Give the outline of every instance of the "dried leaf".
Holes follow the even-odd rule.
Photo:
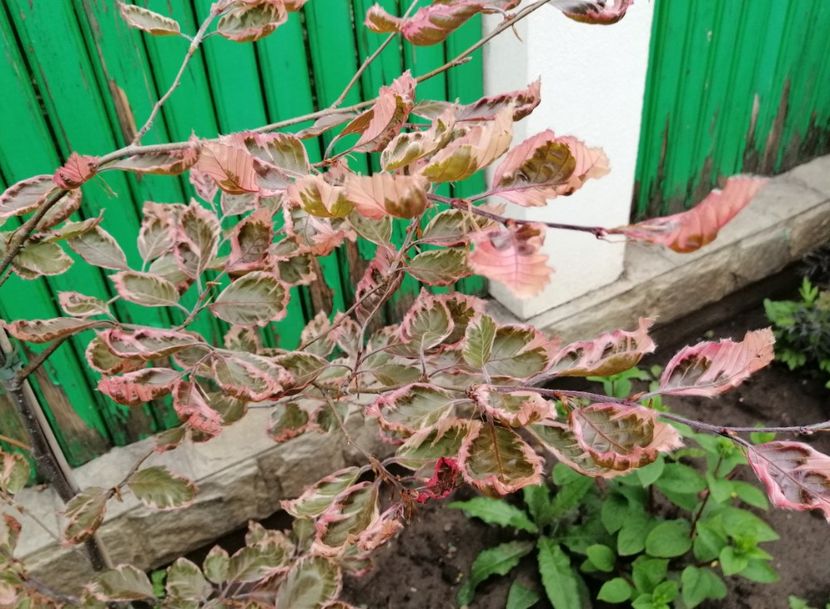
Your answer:
[[[231,2],[230,9],[220,19],[217,25],[217,30],[219,34],[228,39],[240,42],[255,41],[267,36],[287,20],[287,12],[283,0],[261,0],[257,2],[251,2],[247,0],[236,0]]]
[[[132,27],[137,28],[156,36],[175,35],[180,34],[180,24],[173,19],[139,6],[125,3],[126,2],[118,2],[118,6],[121,14],[125,21]]]

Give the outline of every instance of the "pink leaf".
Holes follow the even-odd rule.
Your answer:
[[[94,176],[97,171],[98,161],[96,157],[90,156],[83,156],[73,152],[69,157],[64,165],[57,170],[53,177],[54,183],[66,190],[74,189],[79,187]]]
[[[19,340],[35,343],[43,343],[73,335],[88,329],[108,324],[105,322],[66,317],[37,320],[20,320],[10,323],[0,321],[0,323],[11,335]]]
[[[523,223],[506,226],[496,226],[472,234],[471,239],[475,247],[474,251],[468,256],[468,264],[474,272],[504,284],[515,294],[520,297],[530,297],[539,293],[550,281],[552,270],[547,264],[548,256],[540,252],[544,241],[545,231],[544,225]]]
[[[631,239],[663,245],[677,252],[686,253],[697,250],[715,239],[720,229],[736,216],[750,201],[765,183],[767,179],[750,176],[733,176],[728,179],[723,190],[715,189],[701,202],[690,210],[673,215],[646,220],[637,224],[619,227],[608,232],[612,234],[621,234]]]
[[[115,355],[122,358],[136,358],[144,360],[150,360],[170,355],[184,349],[196,347],[206,352],[211,348],[195,333],[172,330],[165,330],[153,328],[142,328],[131,330],[127,330],[119,328],[112,328],[100,333],[99,337],[111,352]]]
[[[391,274],[392,251],[386,247],[378,247],[375,257],[365,271],[363,276],[356,286],[355,295],[356,302],[360,303],[355,312],[356,317],[362,322],[369,318],[394,292],[401,280],[401,274]]]
[[[213,437],[221,433],[222,418],[220,414],[215,410],[211,408],[200,385],[194,381],[179,380],[174,389],[174,408],[177,414],[187,427]]]
[[[592,340],[571,343],[557,353],[548,372],[551,376],[607,376],[627,370],[636,365],[645,354],[654,352],[655,346],[647,331],[654,324],[652,320],[641,318],[637,329],[633,331],[617,330],[603,334]]]
[[[509,106],[513,107],[513,120],[518,121],[527,116],[541,103],[541,79],[538,79],[526,87],[527,88],[482,98],[473,103],[456,108],[454,115],[456,120],[461,121],[493,120],[499,112]],[[432,119],[436,119],[454,105],[449,102],[437,101],[428,101],[417,104],[412,110],[413,114]]]
[[[42,205],[51,192],[56,189],[51,175],[39,175],[16,183],[5,190],[0,197],[0,220],[13,216],[18,216],[33,211]]]
[[[149,173],[147,174],[177,175],[182,173],[194,165],[198,160],[201,146],[197,140],[191,140],[185,145],[174,149],[163,151],[143,151],[127,157],[120,159],[101,167],[100,170],[109,169],[119,169],[140,174]]]
[[[346,197],[354,205],[357,212],[368,218],[379,219],[389,215],[400,218],[413,218],[421,215],[428,205],[426,194],[427,180],[421,176],[412,176],[378,173],[371,176],[348,175],[345,183]]]
[[[461,476],[461,471],[456,459],[444,457],[439,457],[435,464],[433,476],[429,480],[425,488],[419,491],[416,500],[419,503],[425,503],[431,499],[442,499],[448,497],[459,484]]]
[[[146,368],[119,376],[102,377],[98,384],[98,389],[120,404],[135,405],[148,402],[170,393],[181,376],[180,372],[167,368]]]
[[[512,391],[508,393],[499,391],[494,387],[486,385],[480,385],[471,392],[471,397],[484,411],[488,415],[510,427],[519,428],[547,417],[555,418],[555,409],[535,391]]]
[[[755,473],[764,485],[772,503],[778,508],[800,511],[819,509],[830,522],[830,457],[817,451],[807,444],[789,441],[776,441],[755,446],[747,447],[748,460]]]
[[[256,181],[256,173],[254,167],[254,158],[247,149],[238,142],[231,140],[214,142],[207,142],[203,144],[202,154],[196,166],[197,170],[203,172],[213,179],[222,190],[231,194],[240,194],[258,192],[259,188]]]
[[[287,10],[283,0],[233,0],[230,4],[230,9],[220,19],[217,25],[217,30],[219,34],[228,39],[240,42],[255,41],[268,35],[287,20]]]
[[[675,355],[668,363],[661,377],[659,393],[666,395],[694,395],[706,397],[712,397],[740,384],[752,374],[771,363],[774,358],[773,346],[775,341],[772,331],[768,328],[747,332],[743,341],[737,343],[729,339],[718,342],[703,342],[693,346],[687,346]]]
[[[414,104],[415,89],[416,83],[408,69],[389,86],[381,87],[377,98],[372,107],[346,126],[341,135],[356,132],[362,134],[352,149],[356,152],[375,152],[383,150],[400,131],[404,124]]]
[[[237,224],[231,232],[231,251],[225,266],[226,270],[231,274],[261,269],[265,266],[268,256],[268,252],[274,236],[273,229],[272,213],[265,208],[261,208]]]
[[[633,4],[634,0],[555,0],[552,5],[560,8],[565,16],[576,21],[590,24],[609,25],[620,21],[625,15],[629,7]]]

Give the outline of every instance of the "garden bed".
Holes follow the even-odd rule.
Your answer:
[[[377,569],[361,578],[347,580],[345,597],[356,605],[370,609],[448,609],[456,607],[455,595],[473,560],[481,550],[511,538],[511,533],[468,519],[460,512],[435,505],[420,509],[404,533],[376,555]],[[728,609],[787,609],[787,595],[795,594],[821,606],[830,598],[830,530],[821,515],[772,510],[763,515],[782,538],[764,546],[774,557],[773,565],[781,576],[776,584],[755,584],[739,577],[728,579],[730,594],[726,600],[707,606]],[[717,399],[675,398],[665,400],[672,410],[680,414],[720,424],[741,426],[757,424],[784,425],[818,422],[830,417],[830,392],[820,381],[803,377],[777,363],[756,374],[747,382]],[[763,313],[762,297],[787,297],[793,293],[798,281],[797,272],[790,270],[743,290],[720,302],[657,331],[658,354],[644,364],[664,364],[679,347],[696,341],[728,337],[740,339],[747,330],[769,325]],[[472,607],[476,609],[503,609],[511,578],[493,578],[481,586]],[[537,586],[532,559],[526,558],[517,571],[525,584]],[[830,453],[830,434],[818,434],[812,437],[798,439],[812,443],[822,452]],[[753,479],[748,469],[741,474],[748,480]],[[537,609],[549,606],[544,601],[537,604]]]

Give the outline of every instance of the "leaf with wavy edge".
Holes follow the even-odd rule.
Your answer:
[[[348,175],[345,182],[345,197],[353,204],[356,211],[362,215],[372,219],[379,219],[390,215],[394,217],[407,219],[420,216],[429,204],[425,193],[429,182],[421,176],[411,176],[382,173],[378,173],[371,176]]]
[[[90,265],[112,270],[128,270],[128,266],[125,254],[113,236],[99,226],[95,226],[92,230],[67,240],[69,247],[85,261]]]
[[[453,246],[467,243],[471,234],[486,229],[492,225],[493,221],[465,210],[451,209],[439,213],[432,218],[423,231],[420,241],[436,245]]]
[[[613,0],[613,4],[607,0],[557,0],[551,4],[561,10],[566,17],[581,23],[603,25],[610,25],[618,22],[624,17],[629,7],[633,4],[634,0]]]
[[[119,1],[118,6],[120,12],[124,20],[132,27],[139,29],[156,36],[177,35],[181,33],[179,23],[173,19],[142,7]]]
[[[107,376],[100,378],[97,389],[118,403],[128,405],[136,405],[148,402],[170,393],[181,376],[178,371],[167,368],[154,367],[156,368],[146,368],[118,376]]]
[[[133,271],[123,271],[114,274],[110,277],[119,295],[126,301],[149,307],[177,306],[179,298],[179,293],[175,285],[166,279],[156,274]]]
[[[393,138],[398,134],[405,123],[414,104],[416,82],[408,69],[390,85],[381,87],[377,98],[370,109],[361,114],[343,129],[341,136],[353,133],[360,133],[360,137],[352,149],[355,152],[376,152],[384,150]]]
[[[72,258],[68,256],[58,244],[46,241],[40,242],[29,242],[23,248],[11,261],[14,272],[22,279],[31,280],[44,276],[52,276],[59,275],[67,271],[73,264]],[[5,249],[5,238],[9,233],[0,233],[0,249]]]
[[[222,191],[232,194],[256,193],[260,190],[256,180],[256,172],[254,166],[254,157],[242,143],[236,139],[225,138],[219,141],[205,142],[202,149],[202,153],[195,167],[214,180]]]
[[[247,149],[258,161],[267,166],[275,168],[287,173],[302,176],[308,174],[310,170],[310,165],[307,152],[301,141],[296,135],[288,133],[271,133],[241,132],[235,136],[244,144]]]
[[[111,328],[100,333],[99,338],[114,355],[123,358],[137,358],[145,360],[149,360],[167,356],[183,349],[194,347],[203,347],[206,353],[210,348],[199,335],[192,332],[169,330],[148,327],[135,329]]]
[[[183,603],[186,607],[188,602],[193,603],[198,603],[207,599],[213,591],[213,587],[207,580],[197,565],[183,557],[179,557],[167,570],[165,587],[168,597],[175,603]]]
[[[739,385],[752,374],[771,363],[774,358],[773,346],[775,339],[771,329],[767,328],[747,332],[743,341],[737,343],[728,338],[719,342],[709,341],[686,347],[676,354],[667,364],[660,379],[659,393],[665,395],[694,395],[706,397],[712,397]]]
[[[295,181],[287,190],[287,197],[291,204],[300,207],[313,216],[324,218],[342,218],[348,216],[354,206],[347,196],[343,187],[330,184],[320,175],[307,175]]]
[[[335,500],[317,520],[316,525],[316,532],[315,551],[329,556],[337,554],[348,541],[355,540],[364,531],[379,517],[378,495],[379,483],[366,481],[358,483],[342,491]]]
[[[501,496],[512,493],[526,486],[540,483],[543,462],[526,442],[513,431],[498,425],[486,424],[470,432],[463,441],[459,454],[458,463],[466,481],[486,494]]]
[[[80,208],[82,197],[82,193],[80,189],[68,191],[62,196],[58,200],[44,215],[38,225],[41,230],[53,227],[65,221]],[[0,214],[0,219],[2,219],[2,214]]]
[[[453,414],[455,407],[456,400],[450,392],[428,384],[420,383],[413,383],[380,395],[367,409],[367,414],[378,418],[380,424],[384,429],[405,434],[413,434],[424,428],[434,425]]]
[[[269,249],[274,237],[272,212],[262,207],[237,224],[231,231],[231,251],[224,268],[230,273],[239,273],[262,269],[267,262]]]
[[[102,172],[105,169],[117,169],[139,174],[179,175],[196,164],[200,154],[200,142],[192,138],[187,144],[175,149],[164,151],[143,151],[120,159],[99,168]]]
[[[594,462],[601,466],[620,471],[629,471],[648,464],[655,461],[660,452],[666,452],[682,446],[682,441],[678,433],[672,426],[658,421],[656,411],[637,406],[629,406],[611,403],[597,403],[586,407],[574,409],[569,416],[573,433],[580,447],[589,454]]]
[[[638,329],[632,331],[616,330],[601,335],[592,340],[575,342],[566,346],[556,354],[550,367],[546,372],[546,376],[609,376],[629,369],[638,364],[644,355],[655,351],[656,346],[647,333],[655,321],[640,317]]]
[[[30,467],[28,462],[22,454],[18,453],[10,453],[0,449],[0,490],[9,495],[13,496],[25,487],[30,474]]]
[[[752,469],[763,484],[773,505],[783,509],[799,511],[820,510],[830,523],[830,458],[804,443],[788,441],[776,441],[747,447],[747,456]]]
[[[504,377],[511,379],[527,379],[543,371],[549,364],[555,342],[546,337],[532,326],[512,325],[508,325],[497,328],[490,357],[485,365],[486,372],[493,378]]]
[[[142,208],[142,221],[137,241],[138,250],[143,260],[155,260],[171,250],[174,244],[175,228],[179,217],[185,206],[178,204],[161,204],[147,201]]]
[[[108,489],[97,487],[90,487],[75,495],[66,505],[64,511],[67,522],[63,532],[63,539],[70,544],[79,544],[91,537],[102,523],[105,515],[106,506],[110,493]]]
[[[221,230],[221,226],[216,214],[200,205],[196,200],[191,200],[190,204],[179,214],[175,230],[175,239],[174,254],[181,269],[190,277],[195,279],[211,265],[217,253]]]
[[[173,392],[173,406],[178,416],[188,428],[201,432],[209,437],[213,437],[221,433],[222,423],[221,415],[208,404],[205,393],[197,382],[193,381],[179,380],[176,385]]]
[[[107,325],[107,322],[66,317],[49,319],[35,320],[19,320],[11,323],[0,320],[0,325],[14,337],[20,340],[33,343],[43,343],[73,335],[88,329]]]
[[[261,0],[257,2],[244,0],[231,3],[230,8],[219,20],[216,31],[222,36],[230,40],[241,42],[256,41],[270,34],[287,20],[288,16],[285,4],[282,0]]]
[[[496,387],[485,385],[479,385],[471,392],[471,397],[477,405],[483,409],[485,413],[509,427],[517,428],[526,426],[545,418],[555,418],[556,411],[539,393],[532,391],[512,391],[508,393],[498,391]]]
[[[550,281],[553,270],[547,263],[549,257],[541,252],[546,230],[545,225],[521,223],[505,226],[497,225],[470,235],[475,249],[468,255],[468,263],[474,272],[492,280],[502,283],[517,296],[523,298],[534,296],[541,292]]]
[[[307,556],[295,562],[288,572],[277,593],[275,606],[296,609],[320,609],[324,607],[330,607],[337,609],[338,603],[329,603],[339,595],[341,587],[341,571],[337,564],[333,561],[320,556]]]
[[[241,351],[222,351],[217,353],[213,360],[214,379],[225,392],[235,397],[253,402],[261,402],[283,391],[284,385],[289,385],[292,381],[291,376],[286,370],[268,358]]]
[[[43,204],[51,192],[57,189],[51,175],[45,174],[23,180],[8,187],[0,196],[0,220],[10,217],[22,215],[35,210]]]
[[[721,228],[734,218],[751,200],[766,182],[766,179],[753,176],[741,175],[728,178],[724,190],[714,189],[704,200],[688,211],[668,216],[650,219],[633,225],[623,226],[610,230],[608,234],[621,234],[630,239],[663,245],[677,252],[686,253],[694,251],[713,241]]]
[[[466,179],[481,169],[489,165],[508,150],[512,137],[512,109],[508,107],[500,111],[493,120],[475,125],[434,154],[420,170],[421,174],[433,182],[448,182]]]
[[[144,572],[131,565],[119,565],[114,569],[106,571],[98,576],[87,588],[95,599],[102,601],[126,602],[146,600],[155,598],[152,584]]]
[[[454,134],[456,105],[447,104],[443,111],[435,116],[429,128],[424,130],[416,130],[398,134],[391,140],[381,153],[381,163],[384,169],[388,171],[398,170],[406,167],[446,146]]]
[[[397,463],[409,469],[416,471],[426,468],[432,469],[435,462],[441,458],[449,458],[456,459],[462,443],[465,437],[477,429],[482,424],[476,420],[459,419],[450,417],[441,419],[435,424],[418,430],[404,441],[397,449],[395,454]]]
[[[298,497],[292,500],[284,500],[280,502],[281,507],[296,518],[315,518],[323,514],[341,493],[355,482],[360,473],[360,469],[352,466],[337,471],[325,477],[307,489]]]
[[[196,485],[190,480],[184,477],[173,474],[164,466],[153,466],[141,469],[133,474],[126,480],[126,484],[141,502],[154,509],[164,511],[185,508],[192,502],[197,490]]]
[[[264,326],[271,322],[285,317],[289,294],[287,290],[274,274],[263,271],[255,271],[237,279],[224,289],[210,306],[211,311],[219,318],[230,323],[241,325],[255,325]]]
[[[137,358],[125,358],[114,354],[100,336],[96,335],[89,343],[85,351],[85,356],[88,363],[92,369],[102,374],[109,375],[113,375],[138,370],[145,367],[147,361]]]
[[[610,478],[627,474],[629,471],[618,471],[602,466],[595,462],[590,454],[581,447],[570,427],[566,425],[546,420],[543,424],[537,424],[531,425],[530,429],[546,449],[555,456],[558,460],[581,474],[592,477]]]
[[[468,325],[478,319],[483,313],[487,305],[485,301],[480,298],[455,292],[446,294],[434,295],[436,301],[444,304],[449,312],[453,325],[452,330],[442,343],[442,349],[452,349],[461,345],[465,335]]]
[[[471,272],[466,262],[468,251],[464,248],[448,248],[421,252],[413,257],[407,264],[407,271],[421,283],[432,286],[445,286],[450,285],[463,278],[469,276]]]
[[[465,362],[472,368],[483,368],[490,358],[492,351],[497,330],[497,326],[494,320],[489,315],[481,315],[478,319],[468,325],[465,332],[465,336],[462,354]]]
[[[440,345],[444,340],[450,336],[454,326],[454,322],[446,305],[437,297],[422,289],[415,301],[406,313],[399,327],[398,335],[404,346],[400,349],[393,350],[392,353],[409,354],[416,356]]]
[[[54,183],[65,190],[71,190],[79,187],[97,174],[98,161],[97,157],[91,156],[83,156],[76,153],[72,152],[64,165],[57,169],[53,176]]]
[[[460,107],[446,101],[430,101],[419,103],[413,108],[412,113],[426,118],[435,119],[451,108],[455,108],[455,118],[459,121],[492,120],[501,110],[512,106],[513,112],[513,120],[518,121],[530,114],[541,103],[541,77],[523,89],[499,94],[494,96],[483,97],[475,102]]]

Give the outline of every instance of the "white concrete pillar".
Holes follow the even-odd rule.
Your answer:
[[[524,208],[508,203],[507,215],[518,218],[587,225],[616,226],[628,222],[632,199],[654,2],[639,0],[619,23],[609,26],[581,24],[566,18],[554,7],[543,7],[518,24],[518,38],[507,30],[484,48],[484,81],[487,96],[522,88],[538,77],[542,78],[542,103],[533,113],[515,126],[514,145],[534,134],[549,128],[559,135],[574,135],[591,146],[601,146],[610,159],[611,173],[598,180],[591,180],[573,196],[553,199],[544,208]],[[545,249],[555,270],[551,283],[539,296],[529,299],[518,299],[502,286],[492,282],[490,290],[493,296],[518,317],[526,319],[614,281],[623,272],[624,244],[599,241],[587,233],[548,230]],[[485,17],[485,31],[494,28],[502,18],[497,15]]]

